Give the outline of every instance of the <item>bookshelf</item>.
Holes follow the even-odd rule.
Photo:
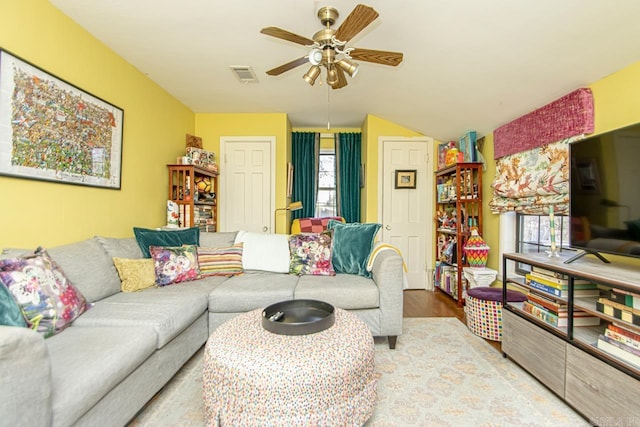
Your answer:
[[[509,303],[504,297],[502,353],[515,361],[595,425],[623,425],[630,420],[640,420],[640,407],[636,403],[640,397],[640,309],[635,313],[634,305],[640,308],[640,266],[613,262],[607,265],[589,255],[568,264],[563,263],[570,256],[550,257],[542,253],[520,254],[516,253],[503,256],[503,288],[505,298],[507,286],[517,288],[529,296],[526,303]],[[532,272],[524,276],[506,277],[508,263],[516,263]],[[560,325],[554,319],[565,319]]]
[[[463,268],[468,265],[462,249],[470,235],[472,226],[478,229],[478,233],[482,236],[482,163],[458,163],[449,167],[444,168],[435,172],[436,192],[436,264],[434,282],[435,288],[447,294],[457,301],[459,307],[463,307],[464,301],[465,280],[463,274]]]
[[[191,165],[167,165],[169,174],[168,193],[168,199],[178,204],[180,219],[180,227],[199,227],[202,231],[215,232],[217,228],[217,217],[218,173],[210,170]],[[198,191],[198,185],[202,180],[204,185],[209,181],[209,187],[203,192]]]

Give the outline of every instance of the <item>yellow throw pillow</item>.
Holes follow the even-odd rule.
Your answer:
[[[133,292],[156,286],[155,281],[155,275],[154,260],[150,258],[138,259],[127,259],[114,257],[113,260],[121,280],[121,290],[124,292]]]

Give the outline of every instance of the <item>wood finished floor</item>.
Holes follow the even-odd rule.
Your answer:
[[[421,290],[404,290],[404,300],[403,317],[455,317],[465,324],[466,324],[464,309],[457,306],[457,302],[445,294],[441,292]],[[500,352],[501,350],[501,343],[495,341],[485,340]]]

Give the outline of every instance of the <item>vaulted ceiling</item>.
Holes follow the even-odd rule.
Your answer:
[[[315,13],[321,6],[334,5],[340,14],[334,28],[340,25],[358,1],[266,0],[242,1],[201,0],[49,0],[55,6],[196,113],[277,112],[287,113],[294,127],[338,127],[360,127],[366,114],[372,114],[441,140],[455,139],[470,128],[483,135],[519,116],[640,60],[640,0],[370,0],[364,3],[376,9],[380,17],[350,41],[349,46],[404,52],[404,61],[396,67],[360,62],[360,71],[345,88],[331,91],[325,83],[309,86],[302,78],[309,65],[301,66],[276,77],[266,75],[266,71],[309,53],[309,48],[261,34],[260,29],[273,25],[309,38],[322,27]],[[239,82],[228,67],[238,65],[253,67],[259,82],[246,84]]]

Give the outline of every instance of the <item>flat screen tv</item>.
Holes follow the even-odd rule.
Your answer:
[[[566,262],[570,262],[587,253],[595,254],[607,262],[599,253],[605,253],[625,256],[640,257],[640,124],[597,135],[572,143],[569,148],[570,158],[570,246],[580,250],[577,255]]]

